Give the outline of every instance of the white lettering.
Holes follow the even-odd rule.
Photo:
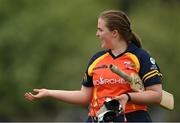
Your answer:
[[[126,84],[129,83],[122,78],[118,79],[111,78],[113,79],[103,79],[101,76],[98,80],[94,80],[93,83],[96,85],[111,84]]]

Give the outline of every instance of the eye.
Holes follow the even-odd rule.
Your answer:
[[[98,31],[102,32],[103,30],[101,28],[97,28]]]

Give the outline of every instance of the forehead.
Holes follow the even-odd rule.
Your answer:
[[[106,27],[106,23],[104,19],[100,18],[98,18],[98,27]]]

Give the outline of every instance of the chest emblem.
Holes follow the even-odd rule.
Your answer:
[[[130,69],[131,70],[135,68],[136,67],[135,63],[134,63],[130,61],[124,61],[124,65],[126,69]]]

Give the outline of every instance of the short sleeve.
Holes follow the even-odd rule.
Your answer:
[[[145,87],[157,84],[161,84],[162,82],[162,75],[160,71],[160,69],[157,64],[154,58],[148,54],[145,50],[142,50],[140,56],[140,69],[139,74],[144,83],[144,85]]]
[[[93,87],[93,83],[92,76],[89,76],[87,71],[86,70],[84,77],[83,78],[82,85],[86,87]]]
[[[93,81],[92,76],[89,75],[88,72],[89,67],[93,61],[93,58],[91,58],[89,62],[86,70],[83,78],[82,85],[86,87],[93,87]]]

